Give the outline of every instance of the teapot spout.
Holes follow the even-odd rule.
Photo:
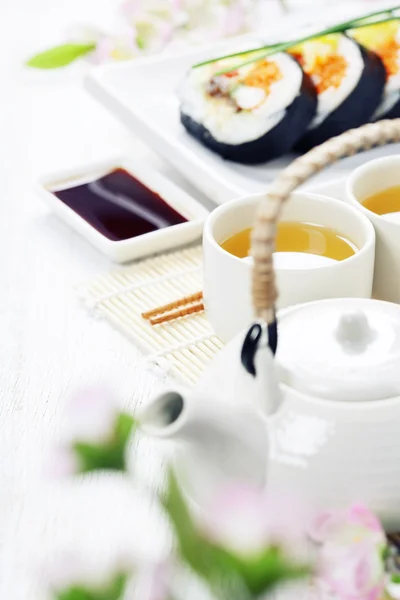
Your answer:
[[[139,417],[142,431],[150,436],[176,441],[181,451],[178,455],[178,466],[184,465],[185,477],[189,472],[191,480],[195,479],[195,487],[207,493],[222,485],[239,482],[261,487],[265,486],[268,456],[267,428],[263,417],[253,410],[233,408],[219,400],[190,392],[173,390],[164,392],[152,400]]]
[[[184,409],[186,400],[184,395],[176,391],[167,391],[154,398],[151,402],[142,412],[139,416],[139,421],[141,425],[141,429],[147,434],[154,437],[165,438],[169,438],[173,439],[179,437],[179,433],[182,428],[182,424],[179,419]]]

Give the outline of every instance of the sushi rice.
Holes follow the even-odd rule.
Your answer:
[[[267,58],[237,68],[237,59],[226,59],[192,69],[187,75],[179,90],[181,119],[187,130],[205,145],[227,158],[240,162],[253,164],[264,162],[289,151],[304,132],[314,116],[316,108],[316,94],[314,88],[296,60],[286,53],[277,53]],[[219,75],[231,66],[233,70]],[[243,57],[243,62],[249,59],[249,54]]]
[[[298,94],[300,88],[303,75],[297,64],[287,55],[283,53],[273,56],[271,62],[277,66],[276,78],[269,86],[257,87],[240,82],[247,79],[254,69],[254,65],[248,65],[242,69],[234,76],[222,75],[214,79],[221,89],[227,93],[232,101],[210,96],[207,90],[207,84],[212,78],[216,67],[221,69],[221,65],[208,65],[202,68],[192,70],[181,91],[182,111],[196,121],[206,127],[214,138],[221,142],[229,144],[239,144],[257,139],[275,127],[282,118],[286,107],[290,105]]]

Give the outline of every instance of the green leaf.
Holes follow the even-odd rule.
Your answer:
[[[124,594],[127,581],[127,577],[126,574],[118,574],[106,585],[104,587],[97,589],[89,589],[81,585],[73,586],[66,590],[57,594],[57,600],[121,600]]]
[[[209,557],[205,548],[196,529],[180,489],[174,473],[171,469],[168,476],[168,485],[167,492],[163,500],[163,505],[174,527],[182,557],[193,569],[197,573],[201,576],[208,577],[213,566],[209,562]]]
[[[288,560],[283,551],[277,547],[268,547],[261,554],[249,557],[238,556],[231,553],[227,553],[230,561],[235,572],[239,573],[247,588],[253,596],[259,596],[270,592],[279,584],[285,582],[303,578],[311,574],[311,570],[310,565],[300,565]]]
[[[93,51],[96,47],[96,43],[76,44],[68,43],[50,49],[36,55],[29,59],[26,63],[27,66],[39,69],[53,69],[63,67],[68,65],[77,59]]]
[[[400,584],[400,574],[392,574],[390,579],[392,583],[399,584]]]
[[[80,464],[80,472],[85,473],[102,470],[126,471],[126,448],[132,434],[136,426],[135,421],[132,416],[125,413],[120,413],[117,417],[112,435],[108,441],[102,444],[92,444],[84,442],[75,442],[74,446],[74,450],[78,457]]]
[[[163,499],[163,505],[173,524],[178,544],[178,549],[181,557],[192,569],[198,575],[205,581],[219,600],[250,600],[248,592],[240,578],[235,572],[231,570],[231,566],[226,559],[226,555],[202,537],[195,525],[189,511],[172,469],[169,474],[167,493]]]
[[[381,550],[381,557],[383,561],[386,561],[391,555],[391,546],[388,544],[387,544],[383,546]]]

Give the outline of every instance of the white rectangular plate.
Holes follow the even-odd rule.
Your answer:
[[[179,108],[176,91],[184,74],[193,64],[228,51],[245,48],[262,37],[269,43],[293,35],[293,20],[265,36],[247,36],[234,41],[230,40],[200,48],[189,49],[185,54],[160,56],[100,67],[89,75],[86,84],[89,91],[137,135],[141,136],[146,143],[167,160],[207,196],[218,203],[222,203],[234,197],[248,193],[265,190],[273,178],[293,159],[293,154],[260,166],[245,166],[227,161],[205,148],[197,141],[187,134],[179,120]],[[362,14],[359,3],[352,3],[345,12],[342,5],[340,11],[324,8],[323,25],[321,20],[317,26],[315,16],[305,15],[301,21],[296,17],[296,36],[300,35],[299,28],[316,30],[330,22],[346,20],[350,15]],[[344,176],[357,165],[366,161],[370,157],[363,154],[330,168],[313,181],[318,183]],[[376,2],[373,8],[369,2],[363,11],[367,12],[388,6],[391,2]],[[398,153],[400,146],[389,149],[372,151],[371,157],[383,153]]]

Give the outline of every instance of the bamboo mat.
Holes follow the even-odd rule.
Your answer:
[[[200,313],[181,318],[171,322],[153,326],[140,316],[144,312],[202,290],[202,246],[198,245],[155,257],[109,272],[81,285],[76,288],[78,295],[90,311],[103,318],[131,339],[147,356],[148,360],[185,384],[195,384],[207,365],[223,345],[214,333],[204,314]]]

